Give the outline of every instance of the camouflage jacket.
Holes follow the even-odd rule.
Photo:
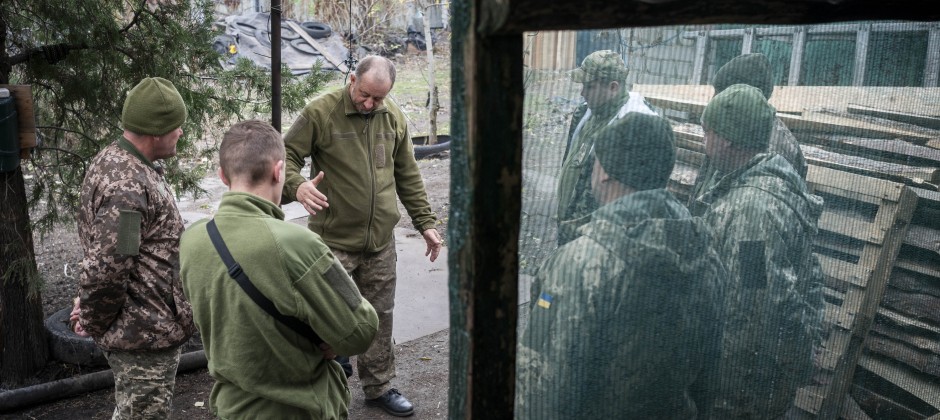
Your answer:
[[[808,168],[798,142],[792,133],[781,120],[778,116],[775,121],[768,147],[768,152],[778,154],[784,157],[794,168],[801,178],[805,179]],[[713,167],[707,157],[697,177],[691,194],[689,200],[690,205],[703,193],[712,187],[721,179],[721,175],[718,170]]]
[[[84,251],[80,278],[81,324],[101,348],[108,350],[155,350],[171,348],[183,344],[194,332],[191,307],[184,296],[179,278],[179,239],[183,229],[183,223],[170,190],[164,181],[161,171],[139,153],[129,141],[121,139],[103,149],[92,161],[82,184],[78,222],[78,229]]]
[[[713,250],[707,226],[698,218],[690,218],[688,211],[665,189],[636,192],[597,209],[591,222],[580,228],[581,236],[560,248],[542,265],[533,284],[528,325],[521,335],[517,368],[517,419],[621,418],[694,418],[698,404],[708,404],[706,384],[710,384],[714,368],[708,361],[717,360],[721,334],[719,322],[725,272],[717,253]]]
[[[563,244],[574,238],[576,229],[583,223],[570,223],[575,220],[582,220],[597,208],[597,204],[593,196],[590,185],[594,162],[594,151],[595,135],[600,129],[621,118],[629,112],[655,114],[642,96],[636,93],[629,93],[597,110],[579,108],[574,115],[581,118],[572,120],[573,128],[569,128],[570,138],[563,160],[559,176],[557,218],[559,224],[558,243]]]
[[[721,178],[719,182],[698,199],[693,214],[704,212],[704,219],[713,230],[717,248],[730,274],[725,304],[725,321],[720,373],[721,394],[711,418],[778,418],[792,403],[797,388],[806,384],[813,370],[812,351],[821,339],[823,309],[821,272],[817,258],[812,252],[817,230],[817,222],[822,210],[822,199],[809,193],[804,182],[783,157],[775,154],[759,154],[743,167]]]

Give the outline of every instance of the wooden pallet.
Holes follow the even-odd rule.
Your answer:
[[[917,202],[917,196],[903,184],[817,166],[810,165],[806,181],[812,190],[826,199],[826,208],[819,221],[820,235],[815,245],[827,282],[826,322],[831,326],[819,364],[830,379],[827,384],[805,387],[799,390],[795,403],[800,408],[821,418],[831,419],[840,418],[845,397],[852,384],[854,371],[861,355],[865,339],[872,324],[898,251],[905,236]]]

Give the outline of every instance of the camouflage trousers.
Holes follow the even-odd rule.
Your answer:
[[[357,370],[365,397],[370,399],[379,397],[391,388],[390,381],[396,376],[394,346],[392,335],[393,323],[393,314],[396,284],[397,255],[394,237],[391,242],[385,249],[374,253],[360,252],[348,252],[336,249],[331,250],[355,282],[364,298],[371,303],[378,315],[379,327],[374,340],[366,352],[357,356]]]
[[[115,385],[115,401],[117,403],[111,420],[138,419],[169,419],[171,402],[174,389],[176,373],[180,358],[180,347],[168,350],[141,352],[107,351],[105,355],[114,375]]]

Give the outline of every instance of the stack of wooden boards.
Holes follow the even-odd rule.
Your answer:
[[[940,410],[940,88],[844,87],[799,87],[776,87],[770,102],[798,140],[810,167],[807,184],[827,201],[816,246],[827,278],[827,320],[831,330],[818,361],[822,370],[815,384],[801,390],[795,402],[805,416],[824,418],[865,418],[920,419],[937,415]],[[680,153],[670,186],[681,199],[686,199],[704,158],[703,135],[698,119],[712,94],[712,86],[638,85],[633,88],[673,120]]]

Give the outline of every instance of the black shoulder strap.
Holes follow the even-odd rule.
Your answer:
[[[257,289],[239,265],[233,258],[219,232],[214,220],[211,220],[207,225],[209,236],[218,253],[226,266],[230,277],[234,279],[251,299],[266,312],[283,324],[300,335],[309,338],[317,347],[324,342],[309,325],[295,317],[285,315],[279,312],[271,301]]]

